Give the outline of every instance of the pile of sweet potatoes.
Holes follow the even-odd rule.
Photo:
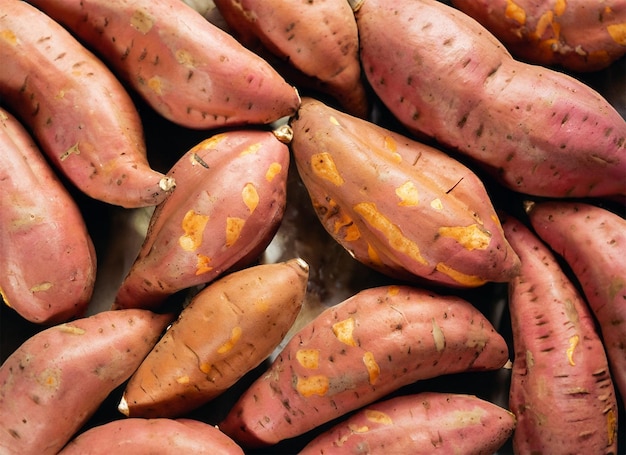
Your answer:
[[[581,1],[549,3],[400,0],[269,2],[190,0],[0,0],[0,297],[0,454],[142,453],[346,453],[563,453],[616,454],[626,452],[626,308],[626,82],[624,78],[626,3],[608,1],[590,17]]]

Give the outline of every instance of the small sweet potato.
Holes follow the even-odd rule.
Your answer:
[[[162,304],[168,295],[193,286],[208,283],[227,271],[247,265],[261,253],[272,239],[282,219],[286,203],[286,190],[289,161],[289,149],[277,131],[249,130],[240,129],[216,134],[193,147],[178,160],[166,175],[177,180],[177,187],[167,199],[156,207],[149,224],[145,240],[137,257],[118,290],[115,300],[115,308],[143,307],[154,308]]]
[[[93,292],[96,273],[96,255],[93,243],[78,206],[52,169],[27,131],[10,113],[0,107],[0,191],[2,195],[0,206],[0,294],[5,303],[27,320],[39,324],[56,324],[84,314]]]
[[[436,0],[407,0],[391,2],[383,0],[364,0],[356,13],[364,72],[374,91],[399,121],[416,135],[425,135],[468,157],[508,188],[521,193],[550,197],[613,197],[626,195],[626,121],[614,107],[596,91],[580,81],[560,72],[515,60],[491,33],[467,14]]]
[[[494,370],[504,366],[509,356],[505,340],[473,305],[458,297],[438,295],[421,289],[407,286],[384,286],[364,290],[327,309],[294,334],[265,373],[244,392],[218,427],[245,447],[254,447],[268,445],[300,435],[316,427],[377,400],[401,387],[423,379],[465,371]]]
[[[56,454],[88,420],[111,392],[130,377],[160,337],[165,327],[173,318],[169,315],[159,315],[146,310],[126,310],[101,312],[95,315],[51,327],[37,333],[27,340],[7,358],[0,368],[0,454],[30,455]]]
[[[286,262],[253,266],[230,274],[210,284],[193,297],[190,302],[148,355],[126,385],[118,410],[129,417],[179,417],[203,405],[224,392],[244,375],[265,360],[279,344],[293,324],[303,303],[308,279],[308,265],[302,259],[293,259]]]
[[[503,220],[504,231],[521,258],[521,274],[509,283],[509,304],[514,352],[509,399],[509,407],[518,419],[513,439],[515,453],[544,453],[617,454],[617,403],[605,351],[590,310],[547,246],[528,228],[515,218],[509,217]]]
[[[528,210],[530,221],[538,236],[567,262],[580,284],[587,301],[599,324],[614,381],[621,394],[622,399],[626,405],[626,226],[626,220],[617,214],[604,208],[587,203],[560,201],[546,201],[532,204]]]
[[[449,453],[469,455],[489,455],[497,452],[512,435],[516,423],[515,416],[508,410],[472,395],[429,392],[424,392],[413,395],[400,396],[367,406],[310,441],[298,454],[305,455],[339,453],[348,454],[378,453],[392,454],[431,455],[435,453]]]
[[[155,454],[166,455],[194,454],[203,455],[243,455],[243,451],[236,443],[217,428],[202,421],[184,418],[178,419],[152,419],[128,418],[109,422],[89,429],[75,437],[60,451],[58,455],[125,455],[131,453],[135,455],[151,455]]]
[[[518,272],[519,260],[505,239],[495,210],[483,184],[474,172],[445,153],[369,122],[339,111],[311,98],[304,98],[296,116],[289,121],[294,135],[290,145],[297,168],[318,216],[328,233],[359,261],[392,277],[413,281],[417,280],[457,287],[475,287],[490,281],[507,281]]]

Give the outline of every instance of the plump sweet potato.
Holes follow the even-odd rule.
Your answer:
[[[586,0],[560,0],[539,2],[527,0],[452,0],[451,4],[478,21],[506,45],[509,51],[516,57],[529,62],[551,66],[556,65],[574,71],[597,71],[607,67],[626,53],[626,0],[607,0],[600,2],[590,2]]]
[[[482,182],[471,170],[447,154],[371,123],[339,111],[311,98],[304,98],[296,116],[290,120],[294,138],[290,144],[297,168],[312,200],[316,213],[329,234],[359,261],[392,277],[410,280],[418,279],[456,287],[469,287],[481,285],[488,281],[507,281],[518,272],[519,260],[505,239],[497,216]]]
[[[289,162],[289,150],[278,131],[250,130],[241,129],[216,134],[193,147],[183,155],[166,175],[177,180],[177,187],[167,199],[156,207],[149,224],[147,234],[138,256],[117,292],[115,303],[116,308],[142,307],[153,308],[162,304],[166,297],[176,292],[193,286],[208,283],[229,270],[247,265],[261,253],[272,239],[282,219],[286,203],[286,187]]]
[[[515,453],[580,453],[617,454],[617,404],[606,354],[588,306],[559,265],[549,248],[529,229],[511,216],[503,221],[505,233],[520,256],[522,265],[520,275],[509,283],[509,306],[511,318],[514,355],[508,406],[517,417],[517,424],[513,439]]]
[[[313,439],[300,451],[299,455],[327,454],[334,453],[352,454],[373,453],[425,455],[436,453],[452,453],[468,455],[489,454],[496,453],[512,434],[516,423],[515,416],[508,410],[472,395],[429,392],[424,392],[413,395],[400,396],[367,406]]]
[[[131,453],[135,455],[151,455],[155,454],[166,455],[194,454],[217,455],[243,455],[243,451],[236,443],[217,428],[201,421],[190,419],[152,419],[130,418],[108,422],[85,431],[72,440],[60,451],[58,455],[122,455]]]
[[[362,75],[359,54],[358,30],[352,9],[346,0],[296,1],[214,0],[215,4],[231,31],[243,44],[263,55],[268,52],[284,65],[276,64],[279,71],[287,65],[306,77],[299,80],[299,85],[307,85],[331,96],[338,101],[345,110],[353,115],[365,118],[369,112],[369,104]]]
[[[175,182],[149,167],[140,117],[128,93],[107,67],[60,25],[42,12],[24,1],[2,0],[0,4],[0,59],[2,63],[0,74],[0,96],[7,107],[27,126],[50,161],[78,188],[90,197],[109,203],[126,207],[152,206],[163,200]]]
[[[56,454],[87,421],[110,393],[129,378],[160,337],[163,330],[172,318],[168,315],[160,315],[144,310],[131,309],[105,312],[48,328],[32,336],[7,358],[0,368],[0,453],[5,454],[27,455]]]
[[[129,417],[179,417],[203,405],[224,392],[244,375],[265,360],[279,344],[293,324],[303,303],[308,281],[308,264],[299,258],[285,262],[253,266],[230,274],[210,284],[194,296],[130,379],[125,390],[118,409]]]
[[[558,254],[563,257],[573,271],[598,322],[609,361],[614,382],[621,393],[622,399],[626,405],[626,257],[626,220],[617,214],[604,208],[586,203],[561,201],[546,201],[530,205],[529,218],[538,236],[542,239]]]
[[[292,114],[297,109],[299,98],[297,91],[263,59],[247,49],[232,37],[180,0],[162,0],[157,2],[150,0],[33,0],[32,3],[66,26],[90,46],[161,115],[177,124],[191,128],[201,129],[248,124],[266,124]]]
[[[269,445],[304,433],[318,426],[375,401],[401,387],[419,380],[462,371],[498,369],[506,363],[509,354],[505,340],[473,305],[458,297],[438,295],[421,289],[405,286],[384,286],[364,290],[324,311],[295,334],[284,347],[266,372],[245,391],[219,426],[227,434],[244,446],[251,447]]]
[[[78,206],[49,165],[28,132],[10,113],[0,107],[0,191],[2,195],[0,206],[0,294],[4,302],[29,321],[40,324],[55,324],[83,315],[93,292],[96,273],[96,255],[93,243]]]
[[[522,193],[550,197],[623,196],[626,192],[626,121],[599,93],[579,81],[559,72],[514,60],[502,44],[480,24],[464,13],[436,0],[409,0],[392,2],[381,0],[364,0],[356,14],[360,37],[362,65],[374,91],[399,121],[415,134],[426,135],[467,156],[488,171],[506,187]]]

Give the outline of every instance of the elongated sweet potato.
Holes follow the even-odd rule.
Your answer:
[[[375,401],[401,387],[419,380],[462,371],[498,369],[507,362],[508,350],[505,341],[482,314],[468,302],[457,297],[439,295],[408,286],[384,286],[364,290],[336,305],[325,310],[291,338],[265,373],[246,390],[219,426],[227,434],[244,446],[252,447],[267,445],[302,434],[322,424]]]
[[[299,453],[299,455],[327,454],[334,453],[352,454],[371,453],[430,455],[434,453],[481,454],[492,454],[497,452],[512,434],[515,427],[515,416],[508,410],[472,395],[429,392],[423,392],[413,395],[401,396],[367,406],[310,441]]]
[[[538,236],[568,263],[579,282],[586,298],[598,322],[609,361],[614,382],[621,393],[622,399],[626,405],[626,257],[626,220],[617,214],[601,207],[585,203],[561,201],[546,201],[532,204],[529,211],[529,218]]]
[[[0,191],[2,195],[0,206],[0,293],[5,303],[26,319],[38,324],[52,324],[64,322],[74,317],[82,316],[93,293],[96,273],[96,255],[93,243],[79,208],[47,162],[25,128],[8,112],[0,107]]]
[[[179,417],[203,405],[224,392],[244,375],[265,360],[279,344],[293,324],[303,304],[308,278],[308,265],[302,259],[294,259],[286,262],[253,266],[230,274],[212,283],[196,294],[132,376],[125,389],[119,408],[122,413],[131,417]]]
[[[505,186],[521,193],[552,197],[620,196],[626,194],[626,121],[599,93],[577,80],[559,72],[514,60],[501,43],[479,23],[464,13],[436,0],[410,0],[391,2],[380,0],[364,0],[356,14],[361,46],[362,66],[373,89],[398,120],[414,133],[430,137],[466,155],[487,170]]]
[[[34,4],[71,30],[90,46],[162,116],[182,126],[199,129],[248,124],[267,124],[294,113],[299,103],[298,92],[263,59],[247,49],[228,34],[207,20],[200,14],[180,0],[162,0],[157,2],[150,0],[31,0]]]
[[[129,95],[110,70],[61,26],[39,10],[23,1],[1,0],[0,5],[0,59],[2,63],[0,74],[0,96],[7,107],[27,126],[50,161],[78,188],[86,194],[101,201],[125,207],[152,206],[163,200],[174,183],[149,166],[140,117]]]
[[[359,54],[358,30],[352,9],[346,0],[296,1],[215,0],[215,4],[227,24],[237,38],[249,48],[258,50],[262,54],[265,48],[280,61],[309,78],[300,82],[330,95],[337,100],[346,111],[356,116],[366,118],[369,112],[369,104],[362,75]]]
[[[231,439],[215,427],[197,420],[189,419],[152,419],[128,418],[109,422],[92,428],[80,434],[72,440],[60,451],[58,455],[123,455],[131,453],[135,455],[180,455],[180,453],[214,455],[243,455],[243,450]]]
[[[138,256],[117,292],[115,308],[143,307],[152,309],[162,304],[166,297],[176,292],[196,285],[208,283],[230,269],[247,265],[261,253],[272,239],[282,219],[286,203],[286,187],[289,162],[289,150],[285,142],[290,139],[279,134],[286,128],[282,127],[273,132],[261,130],[235,130],[216,134],[193,147],[178,160],[166,175],[177,180],[177,187],[170,197],[156,207],[149,224],[147,234]]]
[[[513,439],[515,453],[590,453],[617,454],[617,404],[606,355],[589,308],[558,264],[550,249],[531,231],[516,219],[509,217],[503,221],[505,233],[520,256],[522,265],[520,275],[509,283],[509,305],[511,318],[514,355],[510,389],[509,406],[518,419]]]
[[[518,272],[519,260],[505,239],[497,216],[482,182],[471,170],[441,151],[414,141],[362,119],[348,115],[311,98],[304,98],[297,115],[290,120],[294,138],[290,144],[298,171],[308,191],[318,216],[327,231],[359,261],[392,277],[411,280],[419,279],[457,287],[469,287],[481,285],[488,281],[507,281]]]
[[[626,53],[626,0],[611,0],[599,2],[590,2],[586,0],[557,0],[540,2],[527,0],[452,0],[452,5],[461,10],[478,21],[506,45],[508,49],[515,57],[525,61],[551,66],[556,65],[575,71],[597,71],[607,67]]]
[[[170,315],[160,315],[144,310],[131,309],[105,312],[48,328],[32,336],[7,358],[0,368],[0,453],[5,454],[27,455],[56,454],[86,422],[110,393],[129,378],[160,337],[164,328],[172,319]]]

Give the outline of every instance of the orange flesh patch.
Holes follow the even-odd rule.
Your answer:
[[[199,254],[198,253],[197,258],[196,270],[195,274],[198,275],[209,272],[209,271],[213,270],[213,267],[209,265],[211,260],[211,258],[205,255]]]
[[[204,230],[209,219],[209,216],[196,213],[194,210],[189,210],[182,219],[182,229],[184,233],[179,239],[179,245],[186,251],[195,251],[202,243]]]
[[[475,275],[468,275],[458,271],[450,267],[445,264],[440,262],[436,265],[436,270],[448,276],[457,282],[464,285],[473,287],[482,285],[487,281]]]
[[[384,141],[384,148],[392,153],[392,157],[395,162],[399,163],[403,160],[402,159],[401,155],[397,153],[397,145],[395,141],[392,137],[388,136],[385,136]]]
[[[13,31],[11,30],[4,30],[0,31],[0,38],[1,38],[6,42],[13,46],[17,44],[17,38]]]
[[[317,369],[319,366],[319,349],[301,349],[297,351],[296,356],[297,361],[305,368],[310,369]]]
[[[526,22],[526,13],[524,9],[511,0],[507,0],[507,5],[505,11],[505,17],[513,20],[523,26]]]
[[[272,182],[276,176],[280,174],[282,170],[282,165],[278,163],[274,162],[269,166],[267,171],[265,177],[268,182]]]
[[[191,53],[188,51],[184,49],[180,49],[176,51],[175,55],[177,62],[185,66],[190,67],[195,67],[195,62],[193,57]]]
[[[240,218],[228,217],[226,221],[226,246],[229,247],[233,245],[239,238],[242,230],[245,224],[245,220]]]
[[[218,348],[217,352],[220,354],[224,354],[230,351],[238,341],[241,337],[242,331],[241,327],[237,326],[231,330],[231,337],[228,341]]]
[[[567,1],[565,0],[557,0],[554,9],[555,15],[559,16],[563,15],[567,6]]]
[[[398,204],[400,206],[419,206],[419,196],[418,191],[413,182],[407,181],[395,190],[396,195],[399,197],[400,201]]]
[[[430,206],[435,210],[439,211],[443,209],[443,205],[440,199],[438,198],[431,200]]]
[[[53,283],[49,282],[43,282],[38,284],[31,287],[30,290],[32,293],[44,291],[51,289],[53,287]]]
[[[296,389],[301,396],[308,397],[313,395],[324,396],[328,392],[329,388],[329,382],[327,377],[323,375],[317,375],[305,378],[297,377]]]
[[[259,203],[259,196],[256,187],[251,183],[247,183],[244,187],[242,191],[242,198],[244,203],[247,207],[251,214],[254,212]]]
[[[579,341],[579,335],[575,335],[569,338],[569,346],[566,352],[567,354],[568,361],[572,366],[576,365],[573,358],[575,349],[578,345]]]
[[[363,356],[363,362],[368,372],[369,378],[369,382],[372,386],[376,383],[380,375],[380,368],[375,359],[373,353],[368,351]]]
[[[41,372],[38,378],[38,383],[45,387],[52,389],[56,389],[59,387],[61,380],[61,371],[54,369],[48,368]]]
[[[368,243],[368,256],[371,262],[376,265],[381,266],[382,266],[382,262],[379,255],[375,249]]]
[[[440,227],[438,233],[443,237],[452,238],[469,251],[477,249],[482,250],[486,249],[489,245],[491,238],[491,233],[482,226],[477,224],[473,224],[468,226]]]
[[[391,417],[385,413],[380,411],[367,409],[365,411],[365,417],[370,421],[378,424],[387,425],[393,425],[393,421]]]
[[[318,177],[326,180],[332,183],[336,186],[341,186],[344,182],[336,167],[335,163],[330,154],[326,152],[315,154],[311,156],[311,167],[314,174]]]
[[[607,26],[607,31],[611,37],[616,43],[626,47],[626,23],[621,23],[619,24],[615,24]]]
[[[240,153],[240,156],[255,154],[261,149],[261,143],[254,143],[249,146]]]
[[[333,324],[332,329],[334,334],[339,341],[349,346],[356,346],[356,343],[353,337],[353,333],[355,326],[355,322],[353,318],[349,318],[342,321]]]
[[[162,95],[162,86],[161,79],[157,76],[152,76],[148,81],[148,86],[152,91],[158,95]]]

